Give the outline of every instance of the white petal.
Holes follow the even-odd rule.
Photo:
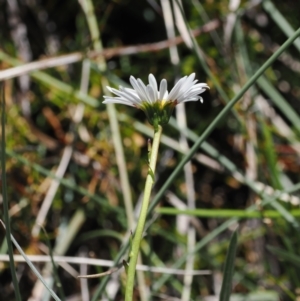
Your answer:
[[[156,101],[155,93],[151,85],[148,85],[147,88],[147,93],[150,99],[152,104]]]
[[[139,86],[142,90],[144,94],[144,98],[142,100],[149,102],[147,103],[152,103],[152,101],[150,95],[148,93],[147,87],[145,85],[140,78],[139,80],[138,78],[138,82]]]
[[[195,80],[195,73],[193,73],[188,76],[185,76],[178,81],[168,94],[166,79],[161,80],[159,88],[155,77],[150,73],[148,77],[149,84],[146,86],[141,79],[137,79],[130,75],[130,82],[133,88],[125,88],[121,86],[117,89],[110,87],[106,87],[110,92],[117,96],[104,96],[104,100],[103,103],[114,103],[123,104],[139,108],[143,105],[143,101],[152,104],[158,101],[172,101],[178,103],[201,100],[199,101],[203,102],[203,99],[199,95],[209,88],[206,83],[198,83],[198,80]]]
[[[126,99],[134,101],[132,102],[140,103],[141,101],[138,95],[135,90],[127,88],[122,88],[120,95],[121,96],[125,98]]]
[[[137,93],[141,100],[146,100],[146,97],[143,90],[141,88],[137,80],[132,76],[130,76],[130,82],[133,87]]]
[[[183,82],[181,88],[180,92],[177,93],[177,99],[178,103],[190,101],[195,101],[202,98],[198,95],[202,93],[208,88],[209,88],[207,84],[203,83],[200,83],[196,84],[197,80],[193,80],[194,78],[194,74],[192,74]]]
[[[103,104],[113,103],[118,104],[122,104],[135,107],[134,104],[121,98],[115,97],[113,98],[106,98],[103,102]]]
[[[121,91],[113,91],[112,87],[110,90],[109,88],[109,90],[117,95],[119,99],[123,99],[125,101],[132,102],[130,103],[135,104],[139,105],[140,104],[140,100],[138,96],[137,95],[134,90],[131,89],[129,89],[133,91],[124,91],[124,88],[122,87],[120,87]],[[114,97],[108,96],[104,96],[104,98],[112,98]]]
[[[107,87],[107,88],[110,92],[114,94],[119,95],[119,90],[115,89],[116,88],[112,88],[108,86]]]
[[[193,87],[198,88],[205,89],[209,89],[209,86],[205,83],[199,83],[197,84],[196,84],[192,87],[195,88]]]
[[[149,83],[153,89],[156,100],[158,99],[158,87],[157,82],[154,76],[152,75],[154,74],[149,74],[148,81],[149,79]]]
[[[193,82],[195,75],[195,73],[192,73],[185,81],[182,85],[181,88],[182,91],[187,91],[193,86]]]
[[[181,88],[187,77],[186,75],[185,77],[181,78],[176,84],[172,90],[170,92],[168,96],[168,99],[167,100],[171,101],[175,101],[180,95],[180,92]]]
[[[193,101],[198,101],[200,98],[200,101],[203,102],[203,100],[201,101],[201,97],[194,97],[196,98],[185,99],[182,101],[178,103],[183,103]]]
[[[167,87],[167,82],[164,78],[163,80],[161,80],[160,84],[159,95],[159,99],[161,100],[165,99],[165,95],[167,98],[168,94]]]

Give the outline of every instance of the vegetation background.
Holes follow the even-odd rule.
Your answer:
[[[231,232],[238,227],[239,236],[231,300],[298,300],[300,296],[299,186],[300,156],[299,138],[300,132],[299,39],[281,55],[243,96],[228,115],[217,123],[212,133],[196,152],[191,160],[165,190],[164,185],[189,149],[225,106],[241,89],[255,72],[299,26],[299,1],[222,0],[182,1],[183,9],[179,9],[178,1],[132,0],[116,1],[84,0],[74,1],[0,0],[0,80],[4,82],[5,113],[6,171],[1,179],[4,184],[2,199],[9,202],[12,234],[25,253],[29,255],[37,268],[63,300],[123,300],[126,277],[123,269],[107,277],[79,280],[78,275],[104,272],[115,258],[128,258],[120,253],[137,216],[147,170],[147,140],[153,133],[142,111],[120,105],[109,107],[102,104],[106,84],[111,86],[128,85],[130,75],[146,81],[150,72],[159,80],[166,78],[170,88],[180,77],[195,72],[199,82],[207,82],[211,89],[203,94],[204,103],[194,102],[178,107],[169,125],[165,126],[153,195],[162,194],[156,207],[150,215],[141,249],[140,263],[163,270],[139,272],[135,295],[136,300],[218,300],[223,276],[222,271]],[[22,300],[50,300],[50,296],[25,262],[15,264]],[[8,263],[5,230],[0,229],[0,300],[15,300],[15,292]],[[42,262],[52,254],[69,257],[53,259],[59,264],[56,271],[51,264]],[[91,265],[87,258],[104,260]],[[183,209],[189,209],[189,214],[180,214]],[[191,28],[194,42],[187,28]]]

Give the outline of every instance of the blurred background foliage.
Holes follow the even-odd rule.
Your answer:
[[[83,12],[84,1],[0,0],[0,74],[13,66],[74,53],[81,53],[85,59],[12,78],[1,77],[5,84],[7,159],[6,163],[8,198],[11,210],[12,234],[27,254],[48,254],[47,239],[57,255],[78,256],[114,260],[119,251],[128,226],[124,200],[124,192],[110,124],[111,118],[103,104],[103,78],[111,86],[128,85],[130,74],[147,82],[148,73],[153,73],[158,80],[166,78],[170,88],[176,79],[194,72],[198,81],[207,83],[212,88],[203,94],[204,103],[194,102],[185,105],[189,148],[214,119],[224,106],[288,37],[286,27],[280,16],[296,30],[299,26],[299,2],[290,0],[282,1],[244,1],[204,0],[182,1],[186,19],[192,31],[213,24],[194,37],[201,53],[202,64],[195,45],[190,48],[181,40],[178,44],[179,64],[171,64],[169,48],[172,44],[166,34],[164,15],[160,1],[119,0],[111,1],[93,0],[94,14],[97,20],[107,66],[106,70],[100,67],[101,55],[90,55],[94,48],[87,19],[91,16]],[[245,211],[250,205],[257,204],[261,217],[239,219],[240,233],[233,288],[234,300],[298,300],[300,287],[299,258],[299,218],[286,218],[300,206],[297,193],[273,200],[279,206],[261,205],[263,198],[237,175],[238,170],[271,197],[275,189],[288,190],[299,182],[300,161],[299,134],[300,129],[299,44],[294,43],[267,71],[261,79],[248,91],[225,119],[221,121],[206,141],[220,153],[214,156],[214,151],[200,149],[191,162],[195,208],[229,210],[229,216],[234,217],[236,208]],[[215,216],[193,217],[191,226],[195,231],[195,242],[204,242],[195,255],[193,266],[194,270],[209,270],[211,274],[193,277],[188,300],[217,300],[222,276],[222,269],[232,227],[223,224],[229,221],[217,211]],[[147,170],[147,138],[153,134],[142,111],[117,104],[117,117],[132,196],[133,208],[137,205],[142,193]],[[142,249],[142,262],[151,266],[171,266],[189,250],[187,230],[182,230],[190,220],[187,216],[159,214],[157,210],[150,219]],[[175,118],[164,130],[165,137],[172,139],[161,144],[154,194],[160,189],[182,158],[181,138]],[[182,295],[187,286],[183,276],[172,275],[162,286],[157,285],[162,274],[145,272],[143,276],[150,293],[147,299],[158,300],[177,300],[170,297],[186,299]],[[66,300],[91,300],[102,280],[97,278],[88,281],[89,296],[82,297],[82,284],[74,277],[77,273],[58,268]],[[160,201],[159,206],[182,208],[187,203],[189,182],[182,171]],[[44,294],[35,290],[37,279],[23,262],[16,265],[23,300]],[[1,259],[0,272],[0,300],[14,300],[14,292],[7,263]],[[34,232],[34,227],[49,189],[53,198],[43,223],[50,239],[42,231]],[[115,289],[112,299],[121,301],[125,278],[122,271],[120,288]],[[66,179],[55,182],[50,174],[57,173],[62,162],[67,164],[60,177]],[[278,219],[263,218],[266,209],[277,210]],[[7,249],[2,228],[0,245],[2,254],[6,254]],[[105,271],[106,268],[89,266],[87,274]],[[221,155],[229,160],[232,168],[223,165]],[[125,50],[127,46],[138,46],[128,55]],[[79,107],[83,117],[78,119],[73,116]],[[136,300],[143,299],[137,287]],[[44,264],[36,263],[39,270],[45,270]],[[224,227],[214,237],[208,235]],[[88,81],[87,89],[84,93],[84,80]],[[176,36],[180,36],[181,30],[176,28]],[[163,41],[165,46],[160,48],[158,43]],[[103,291],[101,300],[107,300]],[[79,272],[79,265],[72,265]]]

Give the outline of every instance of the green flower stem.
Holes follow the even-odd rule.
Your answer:
[[[127,279],[125,297],[125,301],[132,301],[133,292],[135,276],[136,267],[138,256],[146,219],[152,188],[154,181],[154,177],[158,153],[159,146],[162,133],[162,126],[158,125],[155,129],[150,158],[148,174],[146,180],[143,199],[141,210],[138,221],[131,248],[129,265],[127,275]]]

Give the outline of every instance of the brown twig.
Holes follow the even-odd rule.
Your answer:
[[[119,270],[119,269],[123,267],[121,264],[120,266],[116,267],[113,268],[108,270],[108,271],[96,274],[86,275],[80,275],[76,277],[78,278],[88,279],[95,278],[100,278],[105,276],[110,275],[115,272]]]

